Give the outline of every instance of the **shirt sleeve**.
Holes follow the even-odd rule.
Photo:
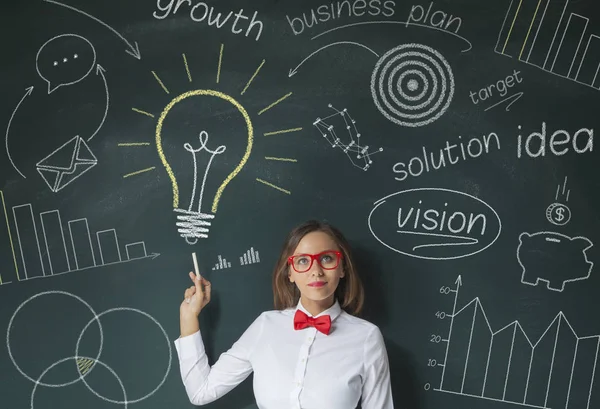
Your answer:
[[[250,355],[262,332],[263,321],[260,315],[246,330],[227,352],[222,353],[214,365],[210,366],[208,360],[200,331],[187,336],[178,338],[174,341],[179,360],[181,378],[190,402],[195,405],[203,405],[214,401],[226,394],[248,377],[253,370],[250,360]]]
[[[363,383],[361,403],[362,409],[393,409],[389,363],[386,349],[383,337],[378,327],[374,328],[367,337],[365,344],[364,358],[365,366],[365,377]]]

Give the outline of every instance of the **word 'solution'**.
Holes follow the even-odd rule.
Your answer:
[[[435,151],[429,151],[424,147],[422,147],[422,155],[416,156],[412,158],[408,161],[408,165],[404,162],[398,162],[393,167],[393,172],[399,175],[394,179],[398,181],[403,181],[409,176],[417,177],[426,172],[438,170],[447,166],[456,164],[462,159],[463,161],[469,158],[478,158],[481,154],[490,152],[490,147],[496,146],[500,151],[500,143],[498,135],[493,132],[486,136],[484,135],[481,139],[473,138],[464,143],[459,135],[460,142],[451,144],[446,140],[446,146]]]
[[[186,4],[190,8],[189,13],[190,19],[198,23],[205,22],[210,26],[215,26],[220,29],[227,24],[233,34],[239,34],[243,32],[245,27],[245,36],[248,37],[253,31],[256,32],[255,40],[258,41],[263,31],[263,23],[256,18],[258,13],[257,11],[250,17],[243,14],[243,8],[236,13],[232,11],[225,13],[218,12],[214,6],[210,6],[204,2],[196,2],[192,7],[192,0],[157,0],[157,7],[158,11],[153,12],[153,16],[157,19],[164,19],[172,13],[173,15],[177,13],[182,5]]]

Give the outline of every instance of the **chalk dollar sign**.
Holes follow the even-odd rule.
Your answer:
[[[558,203],[553,203],[547,208],[546,213],[547,218],[552,224],[559,225],[564,225],[568,223],[571,217],[571,213],[569,208],[566,205]]]

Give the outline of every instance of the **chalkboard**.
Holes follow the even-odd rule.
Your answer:
[[[340,228],[352,243],[366,290],[364,317],[380,327],[390,360],[394,407],[424,409],[494,409],[515,408],[590,409],[600,407],[598,294],[599,158],[594,142],[600,99],[600,7],[596,1],[541,0],[463,1],[338,0],[332,1],[126,1],[38,0],[3,4],[0,122],[6,144],[1,154],[0,287],[0,328],[7,342],[0,349],[0,406],[14,408],[191,408],[181,381],[173,342],[179,335],[178,310],[196,252],[203,273],[213,284],[213,300],[199,318],[210,362],[214,362],[262,311],[273,309],[271,273],[287,231],[307,219],[326,220]],[[207,408],[255,409],[251,378]]]

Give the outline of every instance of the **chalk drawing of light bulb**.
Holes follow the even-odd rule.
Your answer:
[[[176,215],[176,225],[178,233],[191,245],[197,243],[198,239],[207,238],[222,196],[225,189],[246,164],[252,150],[254,134],[253,127],[249,116],[243,106],[230,96],[215,90],[199,89],[184,93],[173,99],[163,110],[157,122],[156,133],[156,145],[160,159],[171,180],[173,195],[173,209]],[[240,161],[228,168],[224,162],[214,167],[219,158],[226,150],[227,146],[219,143],[213,145],[211,141],[222,139],[213,134],[209,135],[205,130],[200,131],[198,136],[191,137],[182,145],[187,157],[191,156],[191,160],[193,171],[193,182],[191,188],[184,188],[178,184],[179,175],[174,172],[172,164],[168,162],[164,151],[165,141],[169,136],[163,130],[164,121],[175,106],[190,97],[217,98],[234,106],[245,121],[245,131],[237,133],[243,139],[237,139],[233,143],[245,145],[245,149]],[[207,181],[218,179],[218,183],[209,184],[217,187],[214,192],[209,191]],[[188,170],[178,163],[178,169]]]

